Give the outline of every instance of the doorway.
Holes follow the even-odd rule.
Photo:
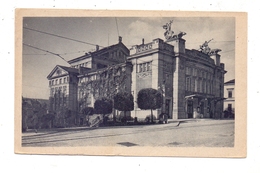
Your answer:
[[[165,112],[168,116],[168,118],[172,118],[170,116],[170,99],[166,99],[165,102]]]
[[[193,118],[193,101],[192,100],[188,100],[187,103],[187,110],[188,118]]]

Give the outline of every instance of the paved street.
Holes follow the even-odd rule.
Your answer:
[[[103,127],[92,129],[87,127],[60,129],[44,129],[40,130],[36,133],[31,131],[23,133],[22,140],[22,146],[26,147],[27,146],[47,146],[51,147],[56,146],[122,146],[130,147],[139,146],[160,146],[183,147],[234,147],[234,120],[220,120],[200,119],[198,120],[185,120],[178,126],[178,122],[172,122],[168,124],[143,125],[133,126],[125,126]]]

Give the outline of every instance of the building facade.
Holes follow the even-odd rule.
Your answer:
[[[54,112],[65,105],[72,113],[76,124],[84,120],[81,114],[83,109],[94,106],[94,103],[98,98],[105,97],[112,99],[117,92],[124,91],[131,93],[134,98],[134,110],[129,113],[131,117],[144,118],[150,114],[150,111],[142,110],[138,108],[137,101],[137,96],[139,91],[144,88],[152,88],[160,91],[163,96],[163,103],[161,108],[153,111],[153,113],[157,118],[162,113],[166,113],[170,119],[199,118],[223,118],[222,112],[223,108],[224,92],[224,76],[226,72],[224,68],[224,64],[220,62],[220,49],[210,49],[208,44],[211,40],[207,41],[201,45],[199,49],[187,49],[185,45],[186,40],[182,38],[186,33],[181,32],[175,36],[168,27],[163,27],[166,29],[165,36],[165,40],[157,38],[148,43],[144,43],[144,38],[142,44],[133,46],[129,49],[122,43],[122,37],[119,37],[119,43],[102,49],[97,46],[95,52],[90,52],[69,61],[70,67],[56,66],[48,76],[50,87],[50,109]],[[116,114],[115,110],[112,114]]]
[[[68,67],[57,65],[47,77],[49,81],[50,94],[49,103],[49,111],[58,114],[69,114],[69,120],[62,122],[58,122],[64,127],[66,123],[68,124],[83,125],[85,120],[85,115],[82,114],[82,110],[88,107],[93,107],[95,100],[105,97],[112,99],[114,94],[121,91],[131,92],[131,77],[132,67],[131,63],[126,62],[126,57],[129,56],[129,51],[122,42],[122,37],[119,37],[119,43],[114,45],[100,49],[97,45],[96,51],[87,53],[84,55],[68,61],[71,67]],[[66,117],[62,118],[66,120]]]
[[[224,108],[223,106],[224,116],[226,118],[230,117],[234,117],[235,107],[235,79],[231,79],[233,80],[230,80],[224,83],[224,96],[226,99],[224,101]]]
[[[219,49],[211,50],[207,52],[203,52],[202,50],[189,50],[185,48],[185,41],[182,37],[178,35],[167,40],[155,39],[149,43],[133,46],[130,50],[130,56],[127,58],[133,63],[132,84],[132,89],[134,94],[135,104],[135,109],[131,115],[135,117],[144,117],[149,115],[149,111],[140,110],[136,102],[137,98],[137,93],[143,88],[150,88],[159,89],[163,95],[163,105],[161,109],[153,111],[157,117],[160,113],[164,113],[168,114],[168,118],[174,119],[191,118],[203,117],[210,118],[221,118],[223,108],[224,88],[223,90],[224,75],[226,72],[224,69],[224,64],[220,62]]]

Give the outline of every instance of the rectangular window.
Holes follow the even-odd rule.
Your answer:
[[[191,91],[194,91],[194,78],[191,78]]]
[[[232,111],[232,104],[228,104],[228,111]]]
[[[188,78],[190,77],[186,78],[186,91],[190,91],[190,78]]]
[[[232,91],[228,91],[228,98],[232,98]]]
[[[148,62],[147,65],[147,71],[150,71],[151,69],[151,62]]]
[[[186,74],[187,76],[188,74],[189,68],[187,66],[185,70]]]
[[[141,64],[139,64],[139,72],[142,72],[143,70],[143,65]]]
[[[62,83],[62,79],[60,77],[59,82],[61,85]]]
[[[198,85],[197,92],[200,92],[201,85],[201,81],[199,79],[198,81]]]
[[[197,76],[197,69],[194,68],[194,76]]]
[[[195,86],[194,91],[197,92],[198,92],[198,82],[196,78],[195,80],[195,84],[194,88]]]
[[[143,70],[145,73],[146,69],[147,63],[143,63]]]
[[[207,93],[207,83],[208,82],[204,81],[204,93]]]

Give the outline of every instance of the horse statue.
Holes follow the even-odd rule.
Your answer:
[[[174,31],[171,30],[171,25],[173,21],[172,19],[170,22],[165,24],[164,26],[163,24],[163,28],[167,31],[165,31],[164,35],[166,39],[166,40],[170,40],[168,39],[173,38]]]
[[[217,53],[223,50],[220,49],[213,49],[208,53],[211,54],[219,54]]]
[[[210,41],[214,40],[212,39],[208,41],[205,41],[201,46],[200,44],[200,49],[199,50],[204,53],[207,54],[209,54],[211,50],[208,45]]]
[[[181,31],[177,36],[178,38],[182,38],[185,34],[186,36],[186,33]]]

